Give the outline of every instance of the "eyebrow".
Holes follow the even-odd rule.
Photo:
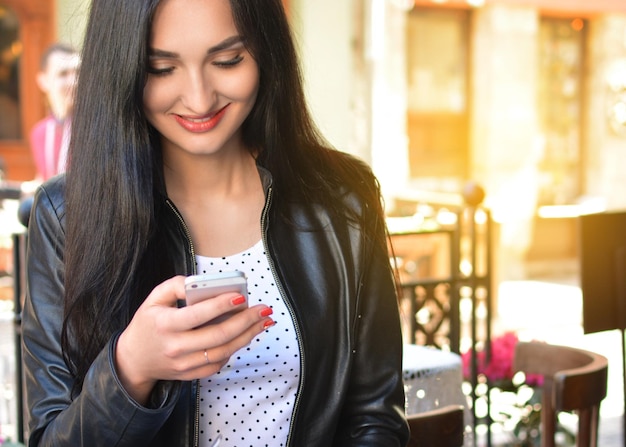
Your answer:
[[[236,35],[226,39],[214,46],[209,48],[207,51],[207,55],[211,55],[227,49],[229,49],[239,44],[243,43],[243,39],[240,35]],[[175,58],[179,57],[178,53],[153,48],[149,48],[149,56],[152,57]]]

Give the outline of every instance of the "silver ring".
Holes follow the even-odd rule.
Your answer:
[[[210,363],[209,360],[206,348],[204,351],[204,356],[207,363],[207,364]]]

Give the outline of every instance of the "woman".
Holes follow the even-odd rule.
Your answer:
[[[29,225],[28,294],[23,317],[23,337],[30,446],[111,446],[324,446],[335,445],[402,446],[407,440],[401,368],[401,340],[394,285],[386,251],[384,222],[378,186],[368,167],[349,156],[330,149],[317,134],[306,108],[296,55],[281,0],[93,0],[86,33],[67,173],[44,184],[37,193]],[[186,307],[176,305],[185,298],[185,275],[229,269],[242,271],[248,276],[249,307],[241,295],[229,293]],[[220,323],[203,324],[231,310],[237,312]]]

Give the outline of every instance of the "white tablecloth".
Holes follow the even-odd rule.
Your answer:
[[[444,351],[434,348],[409,344],[405,344],[403,355],[403,376],[406,399],[406,414],[413,414],[448,405],[462,405],[467,408],[467,399],[463,392],[462,387],[463,378],[461,357],[454,353]]]

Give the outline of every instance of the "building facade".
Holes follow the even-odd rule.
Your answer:
[[[339,148],[359,154],[371,163],[380,179],[391,210],[396,198],[420,198],[427,192],[458,194],[470,179],[482,185],[487,193],[485,201],[498,225],[498,264],[508,266],[501,276],[513,278],[525,275],[518,267],[527,260],[573,259],[576,254],[576,216],[581,212],[626,208],[626,178],[620,170],[626,163],[626,2],[609,0],[354,0],[338,9],[331,0],[316,2],[319,8],[334,11],[332,18],[307,14],[311,7],[306,0],[294,0],[294,11],[301,12],[305,57],[310,70],[306,73],[313,89],[314,109],[322,127]],[[335,94],[322,104],[323,89],[332,84],[341,85],[349,97],[344,104]],[[336,57],[332,64],[324,63],[324,56],[337,54],[343,44],[349,57]],[[319,30],[323,28],[327,45],[319,37]],[[334,23],[342,16],[344,25]],[[317,51],[308,53],[308,44]]]

